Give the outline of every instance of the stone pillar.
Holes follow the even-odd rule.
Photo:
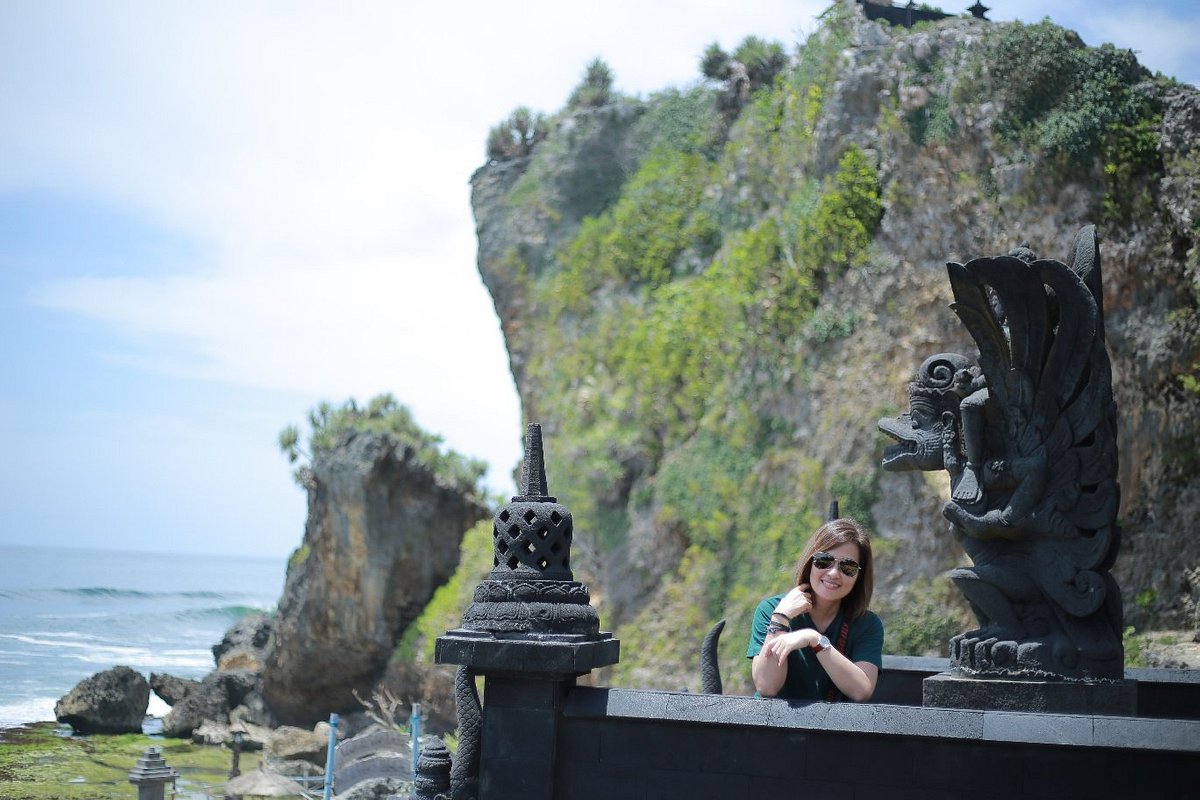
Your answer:
[[[570,512],[548,494],[540,424],[528,425],[521,493],[495,515],[493,532],[494,566],[487,579],[480,583],[459,627],[436,640],[436,662],[460,664],[485,678],[478,784],[480,800],[551,800],[554,796],[555,749],[562,702],[578,676],[619,661],[619,641],[601,629],[586,586],[573,580],[569,559],[574,524]]]
[[[416,761],[414,785],[410,800],[437,800],[437,798],[447,796],[450,790],[451,755],[441,738],[434,737],[420,749],[420,754]]]
[[[147,748],[138,761],[135,767],[129,774],[129,781],[138,787],[138,800],[165,800],[165,784],[171,783],[173,790],[175,781],[179,774],[175,769],[168,767],[161,754],[160,747],[151,746]]]

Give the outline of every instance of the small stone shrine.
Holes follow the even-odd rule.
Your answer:
[[[166,783],[170,783],[174,791],[175,782],[179,775],[178,771],[168,766],[162,756],[161,748],[152,745],[146,749],[129,775],[129,782],[137,786],[139,800],[164,800]]]
[[[978,619],[979,627],[951,639],[951,674],[957,678],[991,679],[997,683],[926,684],[926,693],[938,693],[934,704],[989,708],[1000,701],[1025,710],[1133,712],[1134,687],[1123,685],[1122,608],[1120,591],[1110,572],[1119,547],[1116,418],[1104,331],[1100,258],[1094,226],[1078,233],[1067,263],[1039,258],[1025,246],[1002,256],[948,264],[954,309],[980,349],[976,358],[947,352],[926,358],[909,388],[910,410],[898,418],[881,420],[878,427],[897,442],[886,449],[882,466],[888,470],[946,470],[950,479],[950,498],[943,510],[951,532],[974,563],[950,573]]]
[[[473,693],[471,675],[484,675],[486,704],[482,710],[478,742],[460,743],[460,758],[477,745],[481,764],[477,785],[482,796],[505,796],[519,788],[522,798],[553,797],[553,761],[541,748],[554,741],[563,699],[577,676],[619,661],[619,641],[601,629],[586,586],[574,580],[569,563],[574,524],[569,510],[548,493],[540,424],[528,425],[520,493],[495,515],[493,531],[494,565],[487,579],[480,583],[459,627],[436,640],[436,663],[460,664],[460,728],[474,728],[475,720],[463,720],[462,697]],[[456,797],[469,795],[472,778],[452,778]]]

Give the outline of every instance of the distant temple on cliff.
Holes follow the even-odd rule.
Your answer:
[[[910,28],[917,22],[939,20],[952,15],[923,4],[919,7],[911,0],[903,7],[879,0],[856,0],[864,9],[866,16],[869,20],[883,19],[893,25],[901,25]],[[986,20],[985,13],[990,9],[977,0],[967,11],[977,18]]]

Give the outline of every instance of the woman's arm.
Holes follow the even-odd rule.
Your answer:
[[[754,657],[752,673],[756,689],[764,696],[773,696],[783,684],[787,674],[786,660],[789,653],[804,647],[811,647],[819,641],[820,635],[815,629],[804,629],[768,638],[759,656]],[[850,699],[859,702],[869,700],[876,687],[879,671],[877,666],[867,661],[852,662],[834,647],[827,647],[817,654],[817,659],[837,688]]]
[[[857,702],[862,702],[870,699],[876,687],[879,671],[876,665],[866,661],[853,662],[835,648],[829,647],[817,654],[817,659],[838,689],[848,698]]]
[[[775,697],[783,685],[787,677],[786,654],[781,660],[768,653],[773,642],[793,634],[775,633],[767,636],[762,651],[752,659],[752,679],[756,691],[764,697]]]
[[[764,697],[772,697],[776,696],[786,680],[787,675],[786,654],[796,648],[792,647],[784,652],[783,656],[778,658],[768,654],[770,646],[778,640],[796,636],[804,631],[768,633],[760,652],[752,659],[752,678],[756,691]],[[812,599],[808,584],[801,584],[788,592],[777,604],[773,614],[782,614],[790,620],[810,610],[812,606]]]

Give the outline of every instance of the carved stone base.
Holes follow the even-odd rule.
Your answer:
[[[526,633],[571,634],[594,637],[599,631],[599,617],[595,609],[589,605],[590,596],[586,586],[574,581],[511,580],[507,581],[484,580],[480,583],[474,592],[474,600],[465,611],[462,628],[469,630],[499,634]]]
[[[438,638],[435,645],[435,663],[463,664],[480,674],[509,673],[532,673],[566,675],[581,675],[596,669],[618,663],[621,643],[608,632],[588,635],[568,634],[497,634],[457,628]]]
[[[1136,680],[1104,680],[1091,682],[967,677],[949,671],[923,679],[923,706],[930,707],[1035,713],[1053,713],[1128,716],[1136,716]]]

